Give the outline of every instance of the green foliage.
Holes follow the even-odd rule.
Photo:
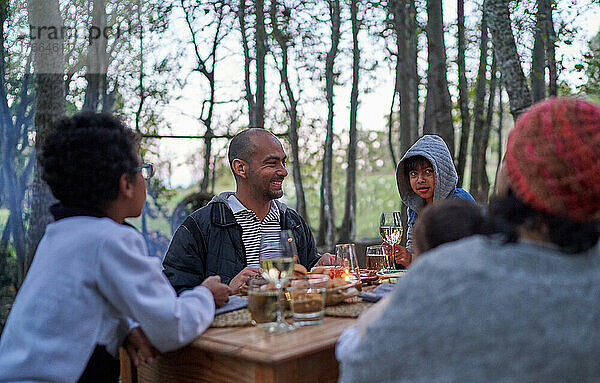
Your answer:
[[[9,210],[4,208],[0,208],[0,230],[3,230],[9,215]]]
[[[581,73],[582,72],[587,76],[587,82],[580,87],[582,91],[591,96],[600,97],[600,32],[588,43],[589,50],[590,51],[584,54],[583,64],[576,65],[576,69]]]

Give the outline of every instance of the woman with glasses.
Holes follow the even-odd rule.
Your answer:
[[[220,282],[219,277],[210,277],[201,285],[178,296],[162,273],[161,261],[147,255],[143,238],[134,228],[124,224],[126,218],[140,216],[145,200],[147,179],[153,175],[152,164],[141,164],[138,152],[140,138],[118,119],[106,114],[83,113],[60,121],[42,144],[39,160],[43,170],[43,177],[60,203],[50,207],[56,221],[48,225],[27,276],[16,298],[0,341],[0,381],[117,382],[119,372],[118,349],[129,333],[131,356],[137,361],[136,340],[147,338],[160,351],[174,350],[190,342],[204,331],[213,320],[215,307],[225,303],[231,290]]]

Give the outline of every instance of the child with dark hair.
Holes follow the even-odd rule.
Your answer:
[[[473,197],[466,191],[457,187],[458,176],[449,150],[443,139],[436,135],[425,135],[418,140],[405,154],[397,165],[396,174],[398,190],[403,203],[407,206],[408,221],[406,247],[396,246],[395,251],[395,262],[406,267],[411,261],[413,250],[413,228],[422,209],[426,206],[442,200],[455,198],[474,201]]]
[[[449,199],[430,205],[424,208],[418,222],[415,224],[413,234],[413,260],[424,253],[443,244],[456,241],[477,234],[488,234],[493,232],[492,226],[486,219],[480,206],[469,201],[458,199]]]
[[[178,296],[162,273],[160,260],[147,255],[144,240],[136,230],[125,224],[125,218],[139,216],[144,204],[146,192],[145,178],[152,176],[153,170],[151,164],[142,164],[138,155],[139,137],[118,119],[106,114],[83,113],[61,120],[43,142],[38,156],[43,172],[43,177],[59,202],[50,209],[56,221],[48,225],[38,247],[32,264],[15,300],[0,341],[0,381],[89,382],[117,382],[119,373],[118,349],[129,333],[131,342],[147,337],[146,341],[128,346],[135,361],[135,346],[150,348],[147,339],[160,351],[168,351],[184,346],[204,331],[213,320],[215,307],[227,301],[230,289],[219,282],[219,277],[210,277],[203,284]]]

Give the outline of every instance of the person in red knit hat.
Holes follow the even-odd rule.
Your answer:
[[[490,201],[490,213],[513,231],[509,238],[515,239],[524,232],[535,231],[540,236],[569,253],[577,253],[591,248],[597,241],[597,222],[600,218],[600,107],[582,100],[567,98],[552,98],[534,105],[519,118],[509,136],[506,154],[499,182],[507,186],[503,193]]]
[[[596,381],[600,375],[600,304],[600,245],[600,107],[582,100],[566,98],[552,98],[532,106],[519,117],[510,133],[500,184],[505,187],[490,201],[488,216],[498,221],[505,230],[499,234],[473,236],[432,249],[415,261],[390,294],[360,316],[355,326],[346,330],[339,339],[335,354],[340,362],[340,383],[372,381],[385,382],[423,381],[480,382]]]

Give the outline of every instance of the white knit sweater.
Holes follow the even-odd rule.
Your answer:
[[[137,321],[152,343],[161,351],[168,351],[189,343],[209,326],[214,316],[214,299],[209,290],[200,286],[178,297],[162,272],[160,260],[147,255],[143,238],[133,229],[106,218],[73,217],[63,219],[48,225],[25,281],[17,296],[0,341],[0,382],[76,382],[83,371],[96,345],[105,345],[107,350],[114,355],[128,332],[128,319]]]

